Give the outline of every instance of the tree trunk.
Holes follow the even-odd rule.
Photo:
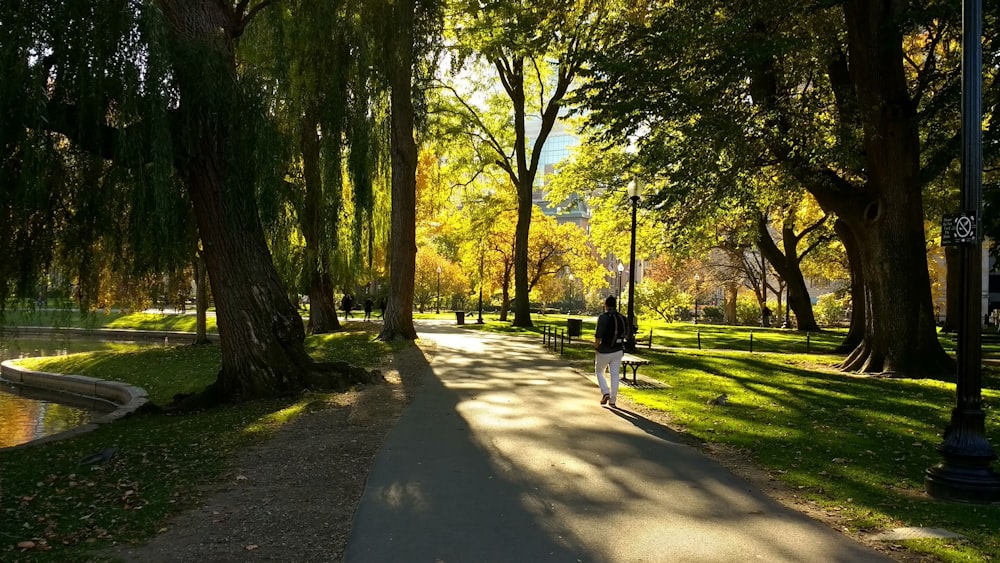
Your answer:
[[[395,36],[389,40],[390,65],[391,143],[391,191],[390,292],[379,338],[384,341],[400,339],[415,340],[417,336],[412,317],[416,269],[416,184],[417,150],[414,138],[414,110],[412,100],[412,76],[415,0],[404,0],[395,6]]]
[[[533,206],[531,185],[526,186],[520,185],[524,183],[523,178],[518,187],[518,219],[515,232],[514,263],[514,317],[513,326],[524,327],[529,327],[533,326],[530,313],[530,293],[528,275],[528,248],[531,218]]]
[[[195,344],[205,344],[209,343],[207,335],[207,311],[208,307],[206,266],[202,253],[198,252],[194,263],[195,269],[196,303],[196,333]]]
[[[336,303],[333,290],[333,285],[329,275],[316,269],[312,270],[309,293],[309,307],[310,311],[309,330],[311,334],[322,334],[339,331],[341,327],[337,313]]]
[[[774,242],[768,230],[765,217],[761,214],[757,220],[759,247],[764,257],[772,266],[788,286],[788,306],[794,311],[797,324],[797,330],[815,332],[820,330],[813,313],[812,304],[800,267],[800,262],[797,256],[797,238],[792,229],[785,227],[782,237],[784,252],[780,250]],[[778,297],[780,302],[780,291]]]
[[[834,350],[838,353],[847,353],[859,348],[864,339],[867,302],[862,261],[857,241],[847,225],[839,218],[834,224],[834,228],[844,246],[847,255],[851,281],[851,313],[848,333],[840,345]]]
[[[320,168],[320,145],[317,120],[308,111],[302,120],[302,130],[300,134],[300,149],[302,156],[303,174],[306,192],[301,221],[303,236],[306,242],[306,267],[310,277],[309,296],[309,306],[310,310],[309,329],[311,334],[321,334],[337,331],[340,327],[333,290],[333,285],[323,259],[322,236],[324,220],[322,208],[324,186]]]
[[[289,301],[273,265],[256,208],[253,168],[240,160],[238,152],[255,133],[246,127],[255,120],[245,118],[250,106],[240,94],[233,49],[235,33],[230,29],[236,19],[227,4],[207,1],[160,0],[174,43],[171,55],[179,92],[180,135],[176,149],[176,164],[190,194],[204,250],[204,257],[216,305],[222,352],[222,367],[216,381],[197,398],[207,402],[245,400],[293,394],[312,386],[345,388],[354,383],[371,381],[373,375],[345,364],[323,369],[305,353],[303,321]]]
[[[726,324],[734,326],[738,324],[737,305],[737,301],[740,284],[736,282],[728,282],[724,285],[725,289],[725,320]]]
[[[844,6],[847,23],[851,72],[859,96],[864,134],[867,180],[866,189],[853,192],[849,198],[829,199],[821,204],[840,208],[838,214],[856,236],[864,270],[867,303],[865,339],[844,364],[845,369],[911,377],[937,378],[952,374],[954,362],[947,356],[937,339],[926,258],[919,163],[920,152],[916,110],[910,98],[903,69],[902,37],[896,20],[900,4],[886,0],[867,1],[849,0]],[[901,272],[906,274],[905,283],[900,281]]]
[[[499,320],[501,322],[506,322],[508,319],[508,311],[510,307],[510,302],[509,283],[505,283],[502,287],[501,296],[501,310]]]

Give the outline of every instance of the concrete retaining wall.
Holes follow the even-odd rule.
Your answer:
[[[65,375],[32,370],[16,365],[14,360],[8,360],[0,363],[0,380],[17,385],[76,395],[88,398],[101,400],[117,406],[113,411],[102,416],[83,426],[68,431],[29,442],[25,446],[61,439],[98,428],[101,425],[113,422],[130,414],[148,402],[148,394],[141,388],[121,382],[104,380],[80,375]]]

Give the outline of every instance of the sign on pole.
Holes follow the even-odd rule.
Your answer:
[[[954,246],[971,244],[975,244],[978,240],[977,221],[974,213],[962,213],[958,215],[943,217],[941,230],[942,246]]]

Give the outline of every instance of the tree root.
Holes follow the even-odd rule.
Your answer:
[[[335,392],[344,392],[356,386],[384,383],[385,378],[379,369],[370,370],[341,361],[335,362],[316,362],[302,376],[297,387],[286,391],[277,391],[273,397],[252,397],[226,396],[219,392],[219,379],[214,382],[198,393],[175,395],[172,402],[164,410],[174,412],[195,412],[226,404],[235,403],[253,399],[272,398],[279,396],[295,396],[309,390]]]

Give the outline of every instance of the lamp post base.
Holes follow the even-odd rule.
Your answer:
[[[947,460],[937,465],[929,468],[925,472],[925,489],[930,496],[942,500],[979,504],[1000,503],[1000,475],[992,471],[988,462],[972,461]]]
[[[952,412],[951,422],[945,431],[944,442],[936,448],[945,460],[925,470],[925,489],[929,495],[937,499],[980,504],[1000,503],[1000,475],[991,469],[991,462],[998,457],[986,440],[984,426],[985,414],[982,410],[955,408]]]

